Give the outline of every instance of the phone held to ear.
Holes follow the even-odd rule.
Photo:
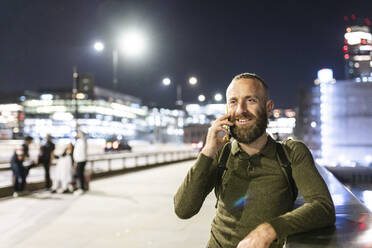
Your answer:
[[[227,130],[226,134],[223,139],[226,143],[227,142],[230,140],[230,126],[226,125],[225,127]],[[228,113],[228,106],[226,103],[226,113]]]

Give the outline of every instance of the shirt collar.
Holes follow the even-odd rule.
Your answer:
[[[267,142],[264,147],[259,153],[260,154],[267,157],[274,158],[276,157],[276,143],[273,139],[268,133],[267,136]],[[231,152],[234,156],[240,152],[244,152],[239,145],[239,143],[235,140],[233,140],[232,143],[231,148]]]

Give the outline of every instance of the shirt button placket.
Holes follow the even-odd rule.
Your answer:
[[[247,160],[247,171],[248,173],[253,171],[254,169],[254,168],[250,160]]]

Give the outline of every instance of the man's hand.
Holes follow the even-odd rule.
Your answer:
[[[227,128],[225,127],[230,126],[234,124],[228,120],[228,119],[230,115],[229,114],[225,114],[225,115],[217,119],[213,122],[211,126],[208,130],[208,132],[205,145],[201,152],[205,155],[209,157],[214,158],[214,157],[218,151],[227,141],[224,141],[223,138],[218,135],[218,133],[222,131],[223,132],[227,133],[229,132]]]
[[[246,236],[243,240],[239,242],[237,248],[268,248],[272,242],[276,239],[277,235],[275,231],[271,225],[267,223],[264,223],[258,226]]]

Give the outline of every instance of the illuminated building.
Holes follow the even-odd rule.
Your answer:
[[[57,90],[53,91],[49,90],[40,92],[26,92],[23,96],[19,97],[21,103],[17,104],[6,104],[0,105],[0,138],[4,139],[21,138],[26,135],[30,135],[36,138],[44,137],[49,133],[56,138],[70,138],[75,136],[76,132],[76,119],[83,131],[87,133],[90,138],[104,138],[114,135],[121,135],[130,140],[133,139],[155,142],[178,142],[182,141],[183,127],[183,111],[143,107],[139,98],[97,87],[93,87],[89,95],[83,93],[76,102],[72,98],[71,90]],[[13,98],[11,101],[16,102]]]
[[[205,105],[193,104],[186,104],[186,111],[187,115],[185,119],[184,134],[183,139],[185,143],[196,143],[203,142],[210,126],[211,121],[212,121],[226,113],[226,104],[209,104]]]
[[[149,112],[146,118],[146,123],[148,132],[142,134],[142,138],[144,134],[151,137],[145,140],[148,140],[154,143],[182,143],[183,139],[184,130],[183,132],[184,122],[184,111],[175,109],[175,110],[160,108],[152,108]]]
[[[267,132],[271,135],[277,140],[283,140],[294,136],[294,131],[296,124],[296,112],[292,109],[274,109],[272,115],[269,119],[268,128],[267,127]]]
[[[13,103],[9,104],[0,104],[0,139],[11,139],[20,138],[23,136],[22,131],[23,133],[23,123],[24,117],[23,110],[23,106],[19,104]]]
[[[144,124],[147,113],[147,109],[127,105],[114,102],[109,102],[102,100],[78,100],[78,122],[84,132],[88,133],[90,137],[96,138],[109,136],[115,134],[134,138],[136,129],[140,129]],[[73,137],[75,133],[76,120],[74,118],[75,108],[75,104],[73,100],[66,99],[52,100],[40,100],[32,99],[23,101],[25,117],[24,126],[24,133],[36,137],[43,137],[48,133],[52,133],[54,137]]]
[[[74,137],[76,130],[76,120],[84,131],[92,138],[101,138],[116,134],[131,138],[135,137],[137,132],[146,127],[145,118],[147,115],[147,108],[141,106],[137,103],[141,101],[132,102],[129,96],[117,93],[111,93],[115,98],[105,98],[101,91],[106,92],[105,90],[95,87],[95,95],[94,99],[78,99],[77,102],[71,99],[71,94],[62,92],[45,94],[40,94],[38,99],[26,97],[22,104],[24,108],[25,119],[24,124],[24,133],[36,137],[44,137],[47,133],[51,133],[55,138],[63,138]]]
[[[320,110],[320,87],[314,87],[304,90],[300,90],[298,96],[299,101],[298,104],[298,108],[296,120],[296,125],[294,133],[297,138],[305,142],[312,152],[315,157],[321,157],[321,133]]]
[[[371,59],[372,51],[372,36],[370,32],[370,27],[366,26],[371,24],[369,20],[366,17],[365,22],[366,25],[351,25],[346,28],[344,44],[342,49],[344,54],[345,64],[345,74],[347,79],[352,79],[357,82],[372,82],[372,57]]]
[[[372,151],[371,147],[372,133],[370,129],[372,125],[372,94],[372,84],[364,84],[356,83],[352,80],[334,80],[332,76],[328,77],[318,73],[318,78],[315,82],[316,86],[303,97],[299,107],[300,114],[298,120],[299,124],[302,128],[299,133],[303,139],[305,143],[311,147],[315,147],[315,153],[316,157],[320,163],[330,166],[334,166],[338,165],[342,166],[369,165],[372,161]]]

